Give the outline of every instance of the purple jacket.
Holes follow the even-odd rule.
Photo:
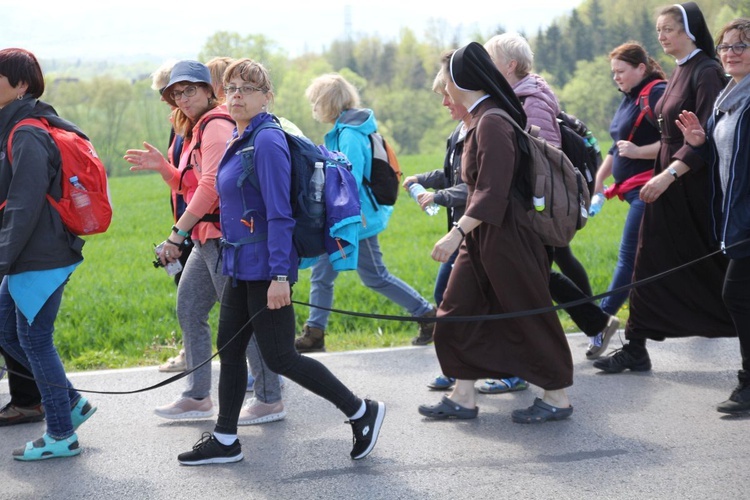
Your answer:
[[[556,147],[561,147],[561,134],[557,120],[557,116],[561,111],[558,100],[549,86],[541,76],[534,74],[529,74],[513,86],[514,92],[522,102],[524,111],[527,116],[527,124],[540,127],[540,136]]]
[[[230,243],[235,243],[254,233],[267,233],[267,239],[236,247],[224,246],[223,254],[222,273],[237,279],[248,281],[269,281],[273,275],[287,275],[291,282],[296,282],[299,259],[292,243],[292,236],[295,223],[293,218],[290,198],[291,182],[291,160],[287,142],[283,131],[276,129],[267,129],[259,132],[255,141],[254,161],[260,186],[260,193],[247,181],[238,188],[238,180],[243,171],[242,155],[248,148],[249,136],[253,129],[265,121],[272,120],[272,114],[262,113],[254,117],[245,131],[235,131],[219,166],[216,183],[220,199],[221,226],[223,239]]]

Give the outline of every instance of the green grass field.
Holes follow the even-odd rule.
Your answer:
[[[114,210],[113,223],[106,234],[89,237],[84,249],[85,261],[73,275],[67,287],[56,326],[56,344],[68,368],[80,370],[157,364],[177,352],[181,337],[175,314],[176,286],[163,270],[152,267],[153,246],[168,236],[172,222],[168,201],[168,189],[157,175],[133,175],[111,179],[110,186]],[[410,284],[431,301],[438,264],[429,257],[432,246],[446,231],[446,221],[444,209],[435,217],[428,216],[402,191],[387,230],[379,236],[386,264],[392,273]],[[595,293],[605,292],[615,263],[627,204],[615,200],[606,204],[602,212],[578,233],[572,245],[576,255],[586,267]],[[366,319],[332,313],[326,340],[327,350],[334,351],[407,345],[416,332],[416,323]],[[343,310],[391,315],[406,315],[402,309],[361,284],[355,272],[345,272],[337,278],[334,307]],[[442,155],[401,157],[402,168],[407,175],[442,167]],[[309,270],[303,270],[294,289],[294,300],[307,302],[309,290]],[[307,307],[295,306],[298,326],[300,330],[308,314]],[[578,331],[564,312],[559,314],[566,331]],[[218,304],[209,319],[215,327],[218,314]]]

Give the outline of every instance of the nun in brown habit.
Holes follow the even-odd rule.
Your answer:
[[[686,143],[675,121],[683,110],[694,112],[704,128],[713,110],[716,98],[724,86],[723,69],[715,57],[714,43],[700,9],[694,1],[665,7],[658,16],[656,25],[659,41],[665,53],[675,59],[677,64],[662,97],[653,108],[661,124],[661,143],[652,179],[641,189],[640,198],[646,202],[634,267],[634,281],[640,281],[706,256],[720,247],[712,235],[710,188],[710,169],[701,154]],[[717,254],[666,277],[632,290],[629,297],[630,313],[624,333],[629,342],[610,356],[596,361],[593,366],[608,373],[619,373],[623,371],[649,371],[652,366],[646,343],[647,339],[661,341],[670,338],[697,336],[712,338],[736,336],[736,331],[721,296],[728,261],[724,255]]]
[[[518,153],[518,144],[512,125],[505,118],[495,114],[484,116],[491,108],[500,108],[522,127],[526,127],[526,116],[512,89],[497,69],[485,49],[479,43],[471,43],[455,52],[443,65],[447,92],[454,101],[465,106],[471,114],[462,158],[463,178],[469,189],[466,212],[448,233],[435,244],[431,257],[443,263],[460,247],[437,317],[476,316],[526,311],[551,306],[548,258],[541,240],[531,227],[527,211],[531,198],[527,193],[528,176]],[[435,405],[420,405],[419,414],[432,418],[475,418],[478,413],[474,384],[477,379],[518,376],[543,389],[545,393],[528,408],[513,411],[513,422],[533,423],[567,418],[572,412],[565,388],[571,386],[573,373],[571,352],[555,311],[543,314],[496,320],[436,323],[434,338],[437,355],[444,375],[458,379],[452,392]]]

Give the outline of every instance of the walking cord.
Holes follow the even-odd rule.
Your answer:
[[[431,318],[430,322],[446,323],[451,322],[466,322],[498,320],[529,316],[557,311],[594,301],[611,295],[649,284],[718,254],[730,249],[750,242],[748,238],[678,266],[655,275],[608,291],[600,294],[580,299],[563,304],[523,311],[487,315],[469,316],[445,316],[437,318]],[[253,315],[234,335],[225,345],[210,357],[189,370],[170,377],[156,384],[144,388],[127,391],[102,391],[79,389],[74,389],[78,392],[97,394],[124,395],[150,391],[170,384],[187,376],[210,362],[234,341],[266,307],[264,307]],[[293,304],[316,308],[339,314],[364,318],[412,322],[423,322],[424,318],[409,316],[387,315],[349,311],[318,306],[304,302],[292,300]],[[35,378],[4,368],[7,372],[36,382]],[[69,387],[43,382],[48,386],[67,389]]]

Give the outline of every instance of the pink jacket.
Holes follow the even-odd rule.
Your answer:
[[[541,76],[534,74],[529,74],[512,87],[518,98],[522,101],[528,124],[538,126],[540,130],[540,136],[556,147],[561,147],[561,134],[557,120],[557,116],[561,110],[558,100],[549,86]]]
[[[227,142],[231,137],[234,127],[234,123],[229,116],[225,105],[221,105],[204,114],[193,129],[193,137],[190,143],[184,145],[179,167],[175,169],[171,179],[167,181],[171,188],[184,196],[187,203],[186,211],[199,218],[206,214],[212,214],[218,207],[218,195],[215,188],[215,179],[219,163],[225,151]],[[221,238],[221,231],[214,223],[206,222],[199,222],[193,229],[191,237],[203,243],[208,239]],[[230,119],[214,119],[207,124],[203,133],[200,148],[190,155],[198,139],[198,129],[200,121],[213,114],[223,115]],[[183,172],[189,165],[193,166],[183,177]],[[182,175],[182,186],[179,185]]]

